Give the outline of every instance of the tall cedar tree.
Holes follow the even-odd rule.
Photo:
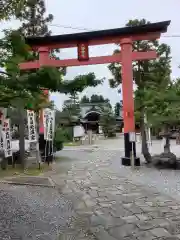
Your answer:
[[[81,98],[80,102],[83,103],[93,103],[99,105],[97,104],[106,103],[110,103],[110,100],[106,98],[105,98],[101,95],[94,94],[89,98],[85,95]]]
[[[48,28],[48,23],[51,23],[53,20],[53,16],[54,15],[50,14],[46,16],[45,17],[46,13],[45,2],[44,0],[27,0],[27,2],[25,8],[20,12],[19,13],[17,17],[22,22],[21,31],[22,32],[24,36],[46,36],[51,34],[51,33]]]
[[[166,87],[170,80],[170,76],[171,70],[170,63],[171,59],[170,54],[170,47],[165,44],[161,44],[157,41],[150,41],[137,41],[133,43],[133,51],[143,51],[156,50],[158,57],[156,60],[146,61],[139,61],[133,62],[133,73],[134,81],[137,86],[135,106],[136,110],[140,112],[140,125],[142,137],[142,152],[147,162],[151,162],[151,156],[148,149],[145,129],[144,116],[146,107],[144,99],[146,91],[145,91],[152,83],[156,83],[159,88],[163,88]],[[112,63],[108,67],[112,74],[113,78],[109,80],[110,85],[113,89],[117,87],[122,83],[121,74],[121,65],[116,63],[116,64]],[[136,19],[134,20],[130,20],[125,26],[137,26],[142,25],[150,23],[144,19],[140,20]],[[118,53],[120,50],[118,49],[114,51],[114,54]]]
[[[102,108],[102,113],[100,117],[100,125],[102,128],[103,133],[105,137],[115,137],[116,135],[116,120],[111,108],[103,107]]]
[[[120,103],[118,101],[115,105],[114,110],[115,116],[118,117],[120,116],[120,111],[122,107]]]

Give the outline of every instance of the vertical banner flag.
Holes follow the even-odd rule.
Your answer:
[[[11,137],[10,124],[10,120],[8,119],[4,119],[3,122],[2,130],[3,146],[4,151],[5,155],[6,158],[12,156],[12,144]]]
[[[44,113],[44,109],[40,110],[39,127],[40,125],[39,129],[39,133],[41,134],[44,134],[44,130],[45,132],[44,128],[43,119],[44,119],[43,115]],[[43,94],[45,97],[45,102],[48,102],[49,100],[49,90],[47,89],[42,89]]]
[[[0,108],[0,149],[3,149],[3,141],[2,130],[3,120],[6,118],[7,114],[7,109],[5,108]]]
[[[55,111],[53,110],[52,109],[49,113],[48,127],[47,132],[47,139],[48,141],[52,141],[54,136],[54,132],[55,122]]]
[[[47,140],[47,133],[48,123],[49,113],[50,109],[49,108],[45,108],[44,110],[43,108],[43,119],[44,133],[44,139]]]
[[[47,108],[45,110],[44,108],[43,115],[44,133],[44,139],[50,141],[54,140],[53,139],[55,124],[55,111]]]
[[[27,110],[27,114],[28,126],[28,136],[29,142],[35,142],[37,141],[36,126],[35,115],[34,111],[30,110]]]

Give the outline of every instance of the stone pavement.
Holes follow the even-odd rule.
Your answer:
[[[66,174],[58,174],[58,163],[52,177],[59,187],[59,191],[64,197],[72,202],[75,212],[74,221],[69,226],[69,233],[64,234],[63,239],[76,239],[119,240],[123,239],[127,240],[134,239],[144,240],[161,239],[173,240],[180,239],[180,202],[169,196],[159,192],[155,187],[151,187],[146,184],[141,183],[133,176],[138,175],[139,171],[120,166],[120,151],[105,151],[96,149],[91,153],[84,153],[84,158],[82,153],[77,150],[73,152],[74,158],[80,157],[79,161],[74,161],[70,163],[71,166]],[[119,159],[117,164],[115,160],[118,154]],[[77,238],[73,237],[71,236],[77,236]],[[66,150],[66,155],[68,154]]]
[[[71,151],[77,150],[81,151],[86,150],[95,149],[97,148],[103,150],[118,150],[124,152],[124,140],[123,136],[120,136],[120,137],[112,139],[100,140],[96,141],[96,143],[92,145],[71,146],[68,146],[63,149],[66,151],[68,151],[73,150]],[[152,143],[152,145],[149,145],[149,149],[151,154],[159,154],[163,152],[164,148],[164,141],[162,140],[153,140]],[[180,157],[180,145],[177,145],[175,140],[171,140],[170,143],[171,143],[170,147],[172,152],[178,156],[176,157]],[[141,144],[140,142],[136,142],[136,147],[137,155],[141,155]]]

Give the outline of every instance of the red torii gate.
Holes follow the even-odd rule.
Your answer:
[[[144,40],[154,40],[160,38],[161,33],[166,32],[171,21],[166,21],[162,22],[154,23],[138,26],[114,29],[80,33],[42,37],[32,37],[26,38],[26,43],[35,51],[39,51],[39,60],[31,62],[20,63],[20,70],[37,69],[43,66],[65,67],[74,66],[78,66],[98,64],[103,64],[120,62],[122,66],[122,83],[123,105],[124,133],[125,157],[122,158],[122,165],[131,165],[130,155],[132,151],[132,145],[129,138],[130,134],[135,132],[134,108],[133,89],[133,80],[132,61],[154,59],[158,56],[155,51],[139,52],[132,51],[132,45],[133,41]],[[120,44],[121,48],[121,53],[109,56],[89,57],[89,46],[107,44],[113,44],[111,43]],[[56,60],[49,57],[49,51],[53,49],[66,48],[71,48],[76,46],[78,50],[78,58],[74,59]],[[134,141],[133,149],[135,161],[135,165],[140,165],[140,160],[136,156],[135,142]]]

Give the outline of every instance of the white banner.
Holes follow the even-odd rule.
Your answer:
[[[3,143],[2,128],[3,120],[6,118],[7,114],[7,109],[5,108],[0,107],[0,149],[1,149],[5,148],[3,147]]]
[[[50,111],[49,112],[48,122],[47,133],[47,139],[48,141],[52,141],[54,136],[55,122],[55,112],[56,111],[52,110]]]
[[[11,137],[10,124],[10,120],[8,119],[4,119],[3,122],[2,132],[3,146],[4,151],[5,155],[6,158],[12,156],[12,142]]]
[[[35,142],[37,141],[36,126],[35,115],[34,111],[30,110],[27,110],[27,114],[28,126],[28,136],[29,142]]]
[[[50,141],[54,140],[53,139],[55,126],[55,111],[47,108],[43,110],[43,116],[44,132],[44,139]]]
[[[43,119],[44,133],[44,139],[47,140],[47,135],[48,123],[49,113],[50,109],[48,108],[44,109],[43,110]]]

